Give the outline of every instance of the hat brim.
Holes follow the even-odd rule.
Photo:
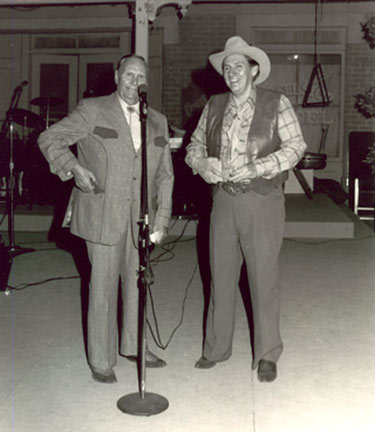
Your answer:
[[[265,81],[268,77],[270,73],[271,69],[271,64],[269,58],[265,52],[257,47],[249,46],[250,47],[245,47],[238,50],[224,50],[224,51],[212,54],[209,56],[209,60],[212,65],[217,72],[221,75],[223,75],[223,71],[222,66],[224,60],[227,56],[235,54],[241,54],[251,58],[259,64],[260,72],[258,76],[254,81],[255,84],[259,84]]]

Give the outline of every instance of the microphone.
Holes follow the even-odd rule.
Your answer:
[[[145,121],[147,116],[147,87],[145,84],[141,84],[138,88],[138,94],[140,102],[140,115],[141,121]]]
[[[138,88],[138,95],[142,103],[147,101],[147,86],[144,84],[140,84]]]
[[[28,85],[28,81],[27,80],[23,80],[25,81],[21,82],[21,84],[16,87],[16,91],[22,91],[22,88]]]

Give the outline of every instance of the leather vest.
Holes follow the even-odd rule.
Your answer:
[[[279,101],[280,101],[280,93],[272,90],[257,88],[255,110],[248,137],[248,155],[249,161],[264,157],[280,149],[280,142],[277,125]],[[207,120],[206,137],[208,156],[220,158],[222,121],[229,96],[229,92],[212,96],[209,101],[209,107]],[[288,177],[288,172],[284,171],[271,179],[266,179],[261,177],[251,180],[250,189],[262,195],[266,195],[286,181]]]

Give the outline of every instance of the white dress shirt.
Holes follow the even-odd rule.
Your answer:
[[[132,105],[127,104],[124,100],[119,97],[119,100],[131,132],[131,135],[135,150],[138,151],[141,145],[141,127],[139,111],[139,103]]]

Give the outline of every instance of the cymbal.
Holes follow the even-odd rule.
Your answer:
[[[55,97],[39,97],[32,99],[30,102],[31,104],[39,106],[58,106],[62,104],[63,102],[63,100],[59,98]]]
[[[11,109],[9,113],[13,121],[19,124],[20,125],[33,128],[39,128],[43,129],[45,126],[44,120],[41,117],[34,113],[30,111],[24,109],[18,108],[14,108],[16,109]]]

